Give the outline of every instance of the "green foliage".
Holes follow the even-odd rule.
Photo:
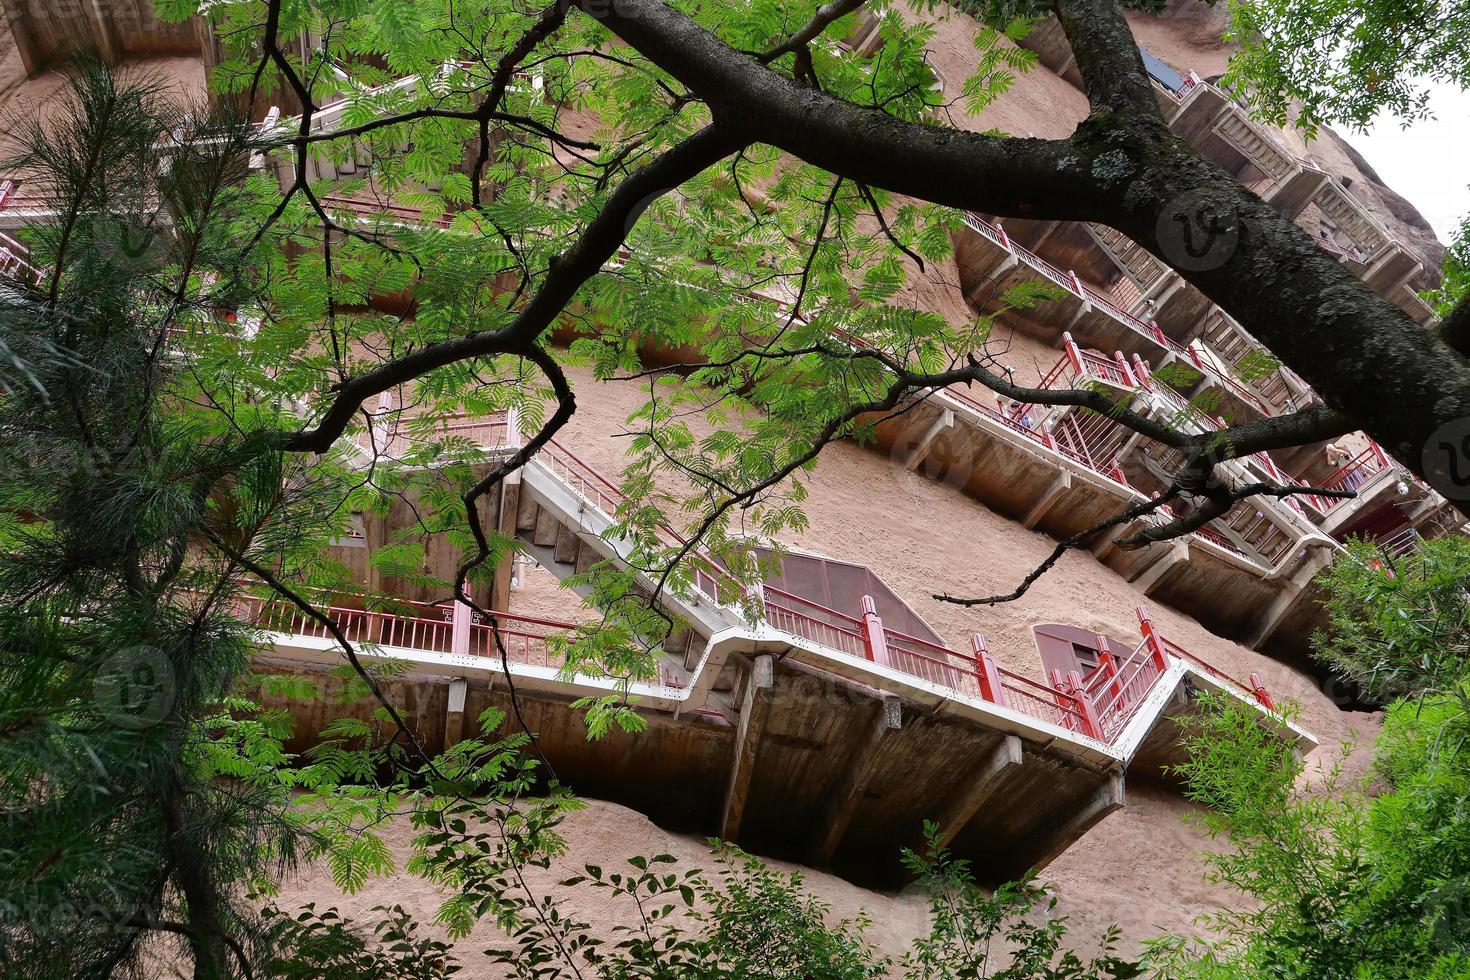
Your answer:
[[[803,474],[827,442],[873,440],[872,415],[860,409],[888,401],[892,374],[833,338],[844,335],[892,360],[933,371],[995,354],[987,349],[990,320],[956,322],[927,309],[918,297],[934,264],[950,261],[956,213],[843,181],[763,147],[753,147],[650,203],[629,230],[626,253],[581,289],[555,327],[568,347],[551,352],[557,362],[600,378],[636,377],[647,385],[645,403],[631,414],[615,534],[631,544],[631,562],[672,594],[688,596],[721,564],[716,598],[756,616],[753,590],[776,535],[805,528]],[[475,123],[457,118],[412,118],[369,133],[312,144],[312,153],[337,162],[371,157],[372,165],[312,186],[317,195],[372,197],[449,226],[430,233],[399,217],[333,216],[349,233],[324,241],[317,212],[300,192],[282,206],[280,184],[259,174],[245,182],[246,207],[259,228],[263,318],[255,334],[231,346],[199,350],[212,397],[226,402],[237,389],[314,414],[342,376],[358,376],[402,352],[512,323],[545,275],[630,173],[704,124],[708,113],[670,78],[610,34],[597,18],[574,10],[561,28],[543,39],[499,108],[525,122],[494,130],[493,150],[480,169],[465,163],[480,147]],[[515,409],[528,434],[549,418],[550,380],[521,357],[489,356],[428,372],[393,392],[393,407],[359,416],[350,431],[367,472],[352,488],[337,484],[340,512],[384,513],[394,500],[413,500],[414,521],[371,559],[386,574],[431,588],[422,558],[439,541],[472,555],[480,543],[467,525],[462,497],[484,472],[485,446],[436,438],[454,418]],[[474,110],[500,57],[533,25],[535,13],[507,0],[465,6],[440,0],[412,5],[314,0],[281,8],[280,36],[321,36],[320,48],[284,53],[322,106],[342,99],[342,125],[368,125],[390,112]],[[1035,54],[1015,45],[1032,20],[1008,16],[977,36],[977,68],[942,92],[927,56],[936,17],[954,16],[929,3],[930,18],[905,18],[891,5],[875,5],[884,44],[869,57],[838,44],[857,24],[849,14],[809,44],[810,73],[826,91],[906,120],[947,126],[948,98],[978,113],[1035,63]],[[660,644],[678,630],[618,568],[600,567],[581,577],[603,619],[559,649],[568,671],[615,680],[623,692],[583,703],[591,736],[640,726],[626,686],[656,678]],[[257,72],[263,3],[249,2],[208,8],[224,49],[212,83],[224,92],[280,92],[285,84],[274,62]],[[702,24],[742,51],[764,49],[809,21],[819,0],[753,0],[689,8]],[[689,352],[690,370],[667,373],[644,361],[650,347]],[[467,572],[481,582],[515,544],[487,532],[488,558]],[[394,316],[369,301],[400,288],[414,292],[413,316]],[[552,149],[546,131],[567,131],[572,120],[597,146]],[[1033,286],[1007,297],[1020,309],[1040,298]],[[332,585],[330,567],[313,567],[308,582]],[[289,174],[291,153],[277,148],[269,158]],[[788,55],[773,63],[778,71],[797,71]],[[410,74],[434,83],[395,84]]]
[[[1227,910],[1208,919],[1220,938],[1209,942],[1168,941],[1157,944],[1150,961],[1171,976],[1315,978],[1353,980],[1470,975],[1470,943],[1467,939],[1465,898],[1470,880],[1470,825],[1463,808],[1470,789],[1470,760],[1465,753],[1466,717],[1457,700],[1439,699],[1425,715],[1413,704],[1400,702],[1389,712],[1377,763],[1389,789],[1372,796],[1345,783],[1336,769],[1310,790],[1300,783],[1302,768],[1287,746],[1264,731],[1246,709],[1223,698],[1206,703],[1197,732],[1185,739],[1190,759],[1178,768],[1189,784],[1189,797],[1207,806],[1203,820],[1210,833],[1227,838],[1231,848],[1208,856],[1212,879],[1240,888],[1252,901],[1248,910]]]
[[[1347,559],[1336,563],[1320,577],[1326,592],[1330,626],[1314,640],[1318,656],[1373,697],[1386,702],[1398,698],[1454,694],[1470,674],[1470,597],[1465,590],[1470,581],[1470,542],[1456,534],[1421,540],[1418,550],[1404,557],[1393,557],[1367,541],[1350,542]]]
[[[1421,294],[1422,298],[1433,307],[1437,316],[1443,318],[1449,315],[1463,298],[1470,286],[1470,216],[1461,221],[1445,251],[1441,270],[1443,278],[1438,288]]]
[[[1003,884],[989,895],[975,884],[967,861],[955,858],[942,844],[937,825],[925,823],[926,854],[905,851],[904,860],[929,895],[931,929],[928,936],[919,938],[901,962],[906,976],[915,980],[934,978],[961,980],[991,976],[997,980],[1085,980],[1109,978],[1125,979],[1144,975],[1142,966],[1114,955],[1118,935],[1114,927],[1101,937],[1099,955],[1087,963],[1062,944],[1067,932],[1067,918],[1055,915],[1056,899],[1029,879]]]
[[[378,906],[372,911],[384,913],[367,935],[341,916],[334,907],[320,912],[310,903],[293,915],[271,906],[263,911],[269,945],[280,951],[262,964],[268,976],[282,980],[311,980],[322,977],[368,977],[389,980],[431,980],[452,976],[462,969],[445,941],[419,935],[419,926],[403,908]]]
[[[1407,123],[1428,114],[1426,83],[1447,83],[1462,89],[1470,85],[1470,7],[1462,2],[1425,0],[1230,0],[1230,25],[1226,38],[1239,44],[1226,77],[1229,83],[1249,93],[1255,107],[1272,122],[1282,126],[1293,121],[1313,132],[1321,124],[1339,123],[1363,129],[1381,112],[1391,113]]]
[[[889,960],[878,957],[863,937],[871,922],[864,916],[829,924],[831,908],[806,891],[800,873],[780,874],[728,844],[711,841],[718,862],[718,881],[700,890],[709,927],[704,938],[720,961],[721,975],[733,977],[763,976],[778,980],[808,978],[815,980],[860,980],[887,975]]]
[[[586,865],[583,874],[562,881],[564,887],[585,886],[605,896],[604,901],[625,904],[634,914],[636,924],[614,927],[617,940],[610,944],[589,934],[585,923],[546,916],[561,926],[560,948],[577,953],[600,977],[619,978],[642,976],[716,978],[722,977],[807,978],[814,980],[857,980],[884,975],[888,962],[877,957],[861,936],[870,923],[864,918],[827,925],[829,908],[804,890],[800,874],[780,875],[731,845],[711,841],[719,871],[714,880],[698,869],[677,872],[673,856],[635,857],[626,862],[632,871],[606,871],[598,865]],[[533,930],[521,933],[518,947],[489,951],[493,961],[511,968],[517,976],[573,975],[569,972],[532,973],[525,965],[565,960],[548,946],[547,935]]]
[[[1217,937],[1209,941],[1167,940],[1158,944],[1151,961],[1171,976],[1210,978],[1263,976],[1355,980],[1470,976],[1470,740],[1470,665],[1467,661],[1466,583],[1470,581],[1470,550],[1462,538],[1426,540],[1418,554],[1394,562],[1361,541],[1324,578],[1332,626],[1316,640],[1318,655],[1378,696],[1391,700],[1374,753],[1374,788],[1347,784],[1337,766],[1310,783],[1293,751],[1232,698],[1208,697],[1184,745],[1189,760],[1179,766],[1191,799],[1204,805],[1204,826],[1231,846],[1208,857],[1212,877],[1244,891],[1251,906],[1212,917]]]

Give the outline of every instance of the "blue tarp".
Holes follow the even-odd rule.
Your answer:
[[[1151,77],[1172,92],[1178,93],[1184,84],[1184,79],[1180,74],[1152,55],[1145,49],[1140,46],[1140,51],[1146,70]]]

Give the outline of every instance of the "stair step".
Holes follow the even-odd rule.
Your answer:
[[[545,547],[554,545],[561,527],[560,523],[552,513],[544,508],[539,508],[532,533],[532,540],[535,545]]]
[[[560,563],[575,564],[580,548],[580,540],[578,536],[564,526],[558,526],[554,549],[554,560]]]
[[[579,546],[575,558],[575,570],[577,574],[585,573],[590,567],[601,560],[602,556],[598,554],[594,548],[585,541],[579,540]]]
[[[516,522],[516,528],[518,532],[527,532],[532,530],[536,525],[538,514],[540,508],[530,494],[525,492],[524,487],[519,495]]]

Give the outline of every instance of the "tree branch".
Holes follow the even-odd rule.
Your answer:
[[[1093,113],[1127,111],[1163,126],[1163,120],[1143,63],[1140,50],[1116,0],[1055,0],[1054,4],[1058,19],[1069,41]]]
[[[510,353],[528,356],[541,333],[556,319],[579,289],[614,256],[641,213],[654,200],[745,145],[716,127],[707,127],[674,146],[622,183],[572,247],[553,258],[540,288],[514,320],[502,328],[437,342],[346,380],[338,386],[332,403],[315,428],[288,436],[283,448],[301,452],[325,452],[346,429],[358,407],[367,399],[443,366],[468,358]]]
[[[1057,543],[1050,554],[1010,593],[980,598],[958,598],[946,593],[931,595],[936,600],[966,607],[1001,604],[1019,599],[1048,571],[1055,565],[1068,550],[1080,546],[1095,535],[1112,527],[1128,523],[1155,511],[1179,496],[1179,487],[1173,484],[1159,496],[1136,504],[1081,531]]]
[[[832,0],[817,9],[806,24],[781,43],[759,55],[756,59],[760,64],[770,64],[787,54],[795,52],[805,47],[825,31],[833,22],[861,7],[866,0]]]

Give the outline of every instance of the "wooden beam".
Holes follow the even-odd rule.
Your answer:
[[[11,36],[27,76],[35,76],[44,66],[44,60],[38,47],[29,16],[22,8],[22,3],[0,2],[0,7],[7,19]]]
[[[970,774],[938,811],[935,820],[939,827],[942,843],[949,844],[968,823],[1001,784],[1003,777],[1023,763],[1022,741],[1015,735],[1005,735],[994,749]],[[915,850],[922,851],[925,842],[919,838]]]
[[[95,30],[95,39],[98,55],[108,65],[117,65],[121,60],[121,52],[114,38],[109,19],[98,0],[90,0],[90,9]]]
[[[550,547],[555,544],[561,525],[550,509],[544,507],[539,509],[531,535],[532,543],[539,547]]]
[[[774,657],[768,654],[762,654],[755,657],[746,679],[739,724],[737,730],[733,758],[724,803],[719,834],[721,839],[732,842],[738,839],[758,747],[769,711],[774,674]]]
[[[885,696],[879,699],[875,718],[862,742],[855,750],[851,761],[841,775],[825,809],[825,813],[816,827],[810,850],[811,862],[819,867],[829,863],[865,795],[879,748],[890,734],[901,727],[901,702],[897,697]]]
[[[1124,778],[1120,772],[1106,775],[1104,782],[1078,809],[1058,823],[1032,836],[1018,851],[1036,856],[1030,858],[1026,866],[1015,870],[1012,878],[1029,868],[1036,871],[1042,870],[1106,816],[1124,805]]]
[[[909,451],[902,464],[909,471],[917,469],[928,457],[938,436],[947,429],[952,428],[956,420],[952,410],[944,409],[936,420],[929,425]]]
[[[1070,473],[1062,470],[1042,492],[1040,497],[1028,512],[1023,521],[1024,526],[1029,529],[1034,529],[1049,512],[1065,492],[1072,487],[1072,477]]]

